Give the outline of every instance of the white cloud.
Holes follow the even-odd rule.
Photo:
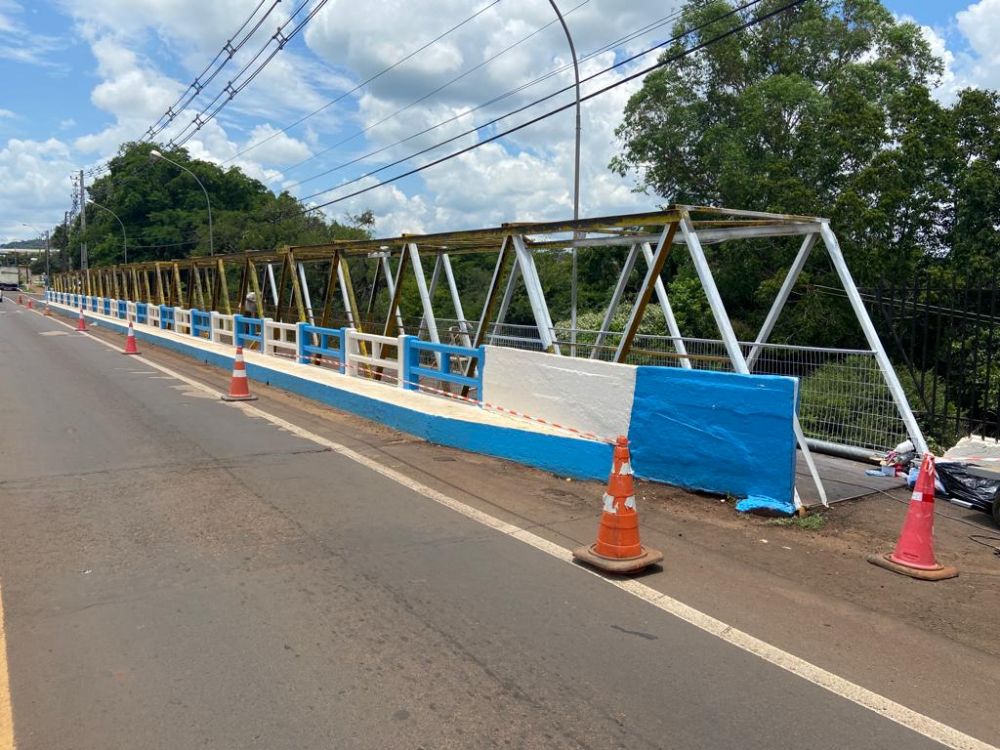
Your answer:
[[[972,54],[961,55],[959,62],[971,85],[995,89],[1000,87],[1000,49],[996,42],[1000,34],[1000,0],[981,0],[971,4],[964,10],[956,14],[956,24],[968,43]]]
[[[10,139],[0,151],[0,202],[5,208],[0,214],[0,234],[23,237],[36,236],[35,231],[24,227],[21,223],[29,223],[43,229],[60,222],[70,194],[70,173],[75,167],[68,144],[52,138],[45,141]]]
[[[17,117],[17,114],[13,111],[8,109],[0,108],[0,119],[13,119]]]

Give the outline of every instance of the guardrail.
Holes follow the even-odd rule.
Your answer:
[[[192,336],[203,338],[211,339],[212,317],[210,312],[200,310],[193,308],[190,311],[190,332]]]
[[[298,345],[299,325],[277,322],[265,317],[262,328],[262,350],[265,354],[275,356],[283,356],[293,359],[299,355]]]
[[[434,380],[440,387],[426,388],[448,395],[449,385],[469,389],[473,401],[482,399],[485,347],[475,348],[424,341],[415,336],[385,336],[359,332],[352,328],[327,328],[306,323],[281,323],[268,318],[259,318],[147,303],[118,300],[49,291],[45,299],[165,330],[169,330],[228,346],[254,346],[262,355],[286,358],[302,365],[332,365],[341,374],[389,383],[408,390],[423,390],[422,381]],[[470,363],[475,376],[466,376]]]
[[[254,342],[259,345],[259,349],[263,350],[263,341],[264,337],[263,328],[263,319],[243,316],[239,315],[234,315],[234,345],[238,347],[246,346],[247,342]]]
[[[234,346],[235,338],[234,325],[235,327],[235,315],[226,315],[216,312],[212,312],[211,329],[210,339],[216,343]]]
[[[393,337],[361,333],[353,329],[345,329],[345,365],[347,374],[353,376],[381,380],[386,369],[396,373],[394,378],[398,387],[404,387],[403,364],[400,360],[405,347],[405,336]],[[395,357],[392,356],[391,350],[395,350]],[[386,348],[391,351],[386,354]]]
[[[302,364],[322,364],[323,360],[334,360],[340,373],[344,373],[346,369],[346,329],[332,329],[320,327],[299,322],[299,342],[298,361]],[[330,343],[333,338],[337,341],[335,346]]]
[[[419,389],[421,378],[433,379],[445,384],[453,384],[474,389],[478,398],[482,391],[482,376],[485,359],[485,347],[474,348],[423,341],[414,336],[404,336],[404,353],[402,357],[404,364],[402,379],[406,388],[412,390]],[[435,362],[435,367],[426,367],[421,364],[421,353],[431,353]],[[475,363],[474,371],[476,375],[472,377],[463,374],[471,360]],[[460,372],[452,372],[453,363]]]

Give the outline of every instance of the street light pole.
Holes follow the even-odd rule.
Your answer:
[[[579,219],[580,178],[581,138],[581,108],[580,77],[578,60],[573,39],[567,24],[555,0],[548,0],[557,16],[567,39],[573,60],[575,79],[575,149],[574,172],[574,203],[573,218],[575,222]],[[575,348],[577,333],[577,249],[574,244],[571,254],[571,354],[575,355]],[[579,237],[578,232],[574,230],[574,241]]]
[[[201,181],[191,170],[165,156],[158,150],[153,149],[150,154],[153,158],[160,159],[172,164],[192,176],[199,185],[205,195],[208,208],[209,233],[210,249],[210,255],[214,256],[214,246],[211,205],[208,193]]]
[[[47,228],[44,233],[46,243],[45,254],[45,288],[48,289],[50,284],[50,233]],[[41,234],[41,231],[32,225],[22,222],[22,226],[28,227]]]
[[[123,242],[124,264],[128,265],[127,252],[127,237],[125,227],[123,223],[116,213],[110,209],[98,203],[92,199],[88,197],[87,202],[109,213],[117,220],[121,227],[123,235]]]

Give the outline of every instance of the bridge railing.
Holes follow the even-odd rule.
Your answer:
[[[482,392],[482,375],[485,358],[485,347],[474,348],[423,341],[415,336],[404,336],[403,377],[404,388],[417,391],[421,385],[421,379],[429,379],[438,382],[445,391],[449,385],[455,385],[474,390],[477,395]],[[469,377],[464,374],[470,362],[474,362],[474,371],[477,375]],[[426,358],[428,366],[423,365],[422,354],[428,355]]]
[[[346,369],[346,329],[334,329],[299,323],[299,342],[298,361],[302,364],[310,364],[321,365],[325,362],[333,364],[339,372],[344,373]]]
[[[46,299],[124,320],[195,337],[225,346],[240,346],[258,350],[262,355],[283,358],[301,365],[324,366],[346,376],[359,377],[411,390],[427,390],[445,395],[465,388],[476,399],[482,399],[485,347],[476,348],[424,341],[415,336],[386,336],[359,332],[351,327],[327,328],[306,323],[284,323],[267,318],[259,318],[171,306],[54,292],[46,293]],[[473,375],[465,375],[471,363]]]
[[[299,355],[298,344],[298,338],[299,333],[298,324],[281,323],[265,317],[262,328],[263,336],[262,350],[266,355],[279,356],[293,359]]]

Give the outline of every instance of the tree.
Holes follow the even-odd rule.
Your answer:
[[[639,190],[656,192],[670,202],[723,205],[740,208],[831,217],[858,282],[873,283],[883,273],[909,274],[934,251],[946,250],[950,235],[948,169],[953,153],[952,117],[930,94],[942,69],[916,25],[898,21],[876,0],[808,0],[804,4],[682,58],[649,75],[628,104],[617,132],[624,148],[610,166],[621,174],[635,174]],[[784,240],[728,245],[714,262],[718,282],[737,328],[753,331],[773,296],[763,292],[776,287],[796,248]],[[701,27],[668,48],[663,55],[670,58],[741,23],[751,12],[758,16],[782,4],[777,0],[767,0],[752,11],[730,14],[734,4],[725,0],[690,5],[683,13],[674,34]],[[775,334],[781,339],[803,330],[794,305]],[[823,337],[829,343],[850,343],[844,332]],[[822,285],[830,284],[830,272],[822,270],[812,280]],[[803,279],[798,296],[809,290]]]
[[[87,189],[91,198],[117,215],[125,226],[130,262],[188,257],[192,255],[208,255],[210,250],[206,195],[191,175],[165,161],[152,158],[150,152],[158,145],[149,143],[126,143],[109,163],[109,173],[94,181]],[[172,160],[190,169],[206,188],[212,206],[214,251],[218,254],[254,250],[269,250],[285,245],[321,243],[340,238],[355,239],[367,236],[367,227],[328,222],[316,214],[303,214],[299,203],[285,191],[278,195],[234,166],[226,169],[208,162],[192,159],[183,148],[164,152]],[[87,209],[87,230],[84,235],[78,218],[71,227],[70,236],[59,239],[72,248],[86,241],[91,266],[121,263],[124,241],[120,224],[109,212],[92,206]]]

